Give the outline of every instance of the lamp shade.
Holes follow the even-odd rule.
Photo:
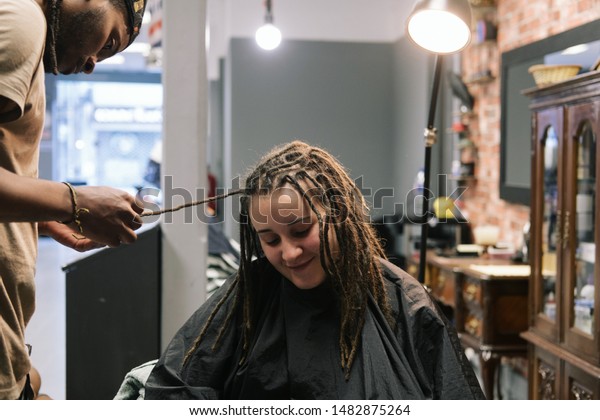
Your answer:
[[[419,46],[434,53],[443,54],[456,52],[467,46],[471,38],[471,11],[468,0],[419,0],[413,10],[407,21],[407,32],[410,38]]]

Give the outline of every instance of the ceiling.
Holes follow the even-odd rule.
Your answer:
[[[411,0],[272,0],[272,11],[275,23],[282,31],[288,39],[355,41],[377,42],[394,40],[404,33],[404,22],[415,1]],[[263,22],[265,11],[264,0],[208,0],[208,10],[209,24],[216,30],[223,33],[228,37],[253,37],[256,30]]]
[[[403,36],[405,21],[416,0],[272,0],[272,11],[275,25],[281,30],[284,39],[322,41],[370,42],[391,42]],[[265,7],[264,0],[207,0],[207,16],[210,42],[209,51],[209,78],[215,77],[218,72],[218,58],[226,55],[229,38],[235,37],[252,38],[255,32],[264,22]]]
[[[392,42],[403,36],[406,19],[416,0],[271,0],[274,23],[282,32],[283,40],[301,40],[351,42]],[[264,22],[265,9],[264,0],[207,0],[207,13],[208,75],[209,79],[217,79],[219,72],[219,59],[226,56],[230,38],[234,37],[243,38],[253,38],[256,31]],[[150,12],[161,8],[161,0],[149,0],[147,11],[140,36],[125,52],[100,64],[100,70],[137,71],[144,68],[150,48],[148,44],[149,39],[147,31],[154,18],[150,19]],[[162,10],[156,13],[162,15]],[[277,54],[275,49],[271,54]]]

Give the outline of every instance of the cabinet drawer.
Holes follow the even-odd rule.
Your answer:
[[[448,270],[440,269],[439,270],[436,277],[431,279],[431,284],[432,294],[441,302],[446,305],[456,308],[456,284],[454,272]]]
[[[475,313],[469,312],[466,316],[464,324],[464,331],[469,334],[476,338],[481,339],[483,335],[483,329],[484,323],[482,319],[479,315]]]
[[[463,286],[462,291],[463,298],[465,305],[470,306],[474,305],[478,307],[482,307],[482,293],[481,286],[480,282],[474,280],[469,277],[465,282]]]

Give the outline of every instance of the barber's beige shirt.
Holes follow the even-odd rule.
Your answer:
[[[33,0],[0,0],[0,95],[10,99],[19,106],[19,113],[10,116],[0,115],[0,167],[23,176],[37,177],[38,171],[39,145],[43,128],[45,111],[45,96],[43,58],[46,30],[46,21],[40,6]],[[30,369],[30,361],[25,348],[24,331],[35,309],[35,291],[34,278],[37,253],[37,227],[35,223],[0,223],[0,399],[14,399],[20,395],[26,376]],[[0,201],[0,206],[8,205]]]

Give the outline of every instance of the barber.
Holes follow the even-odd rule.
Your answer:
[[[31,364],[24,339],[25,329],[34,312],[35,304],[35,286],[34,282],[38,234],[44,234],[71,248],[82,251],[98,247],[133,243],[137,238],[135,230],[141,226],[140,214],[143,210],[131,195],[115,188],[84,186],[75,188],[69,184],[38,179],[39,147],[44,123],[46,104],[44,80],[45,72],[57,74],[92,73],[96,63],[117,54],[129,46],[139,33],[146,0],[1,0],[0,5],[0,151],[0,399],[26,399],[34,397],[28,380]]]

